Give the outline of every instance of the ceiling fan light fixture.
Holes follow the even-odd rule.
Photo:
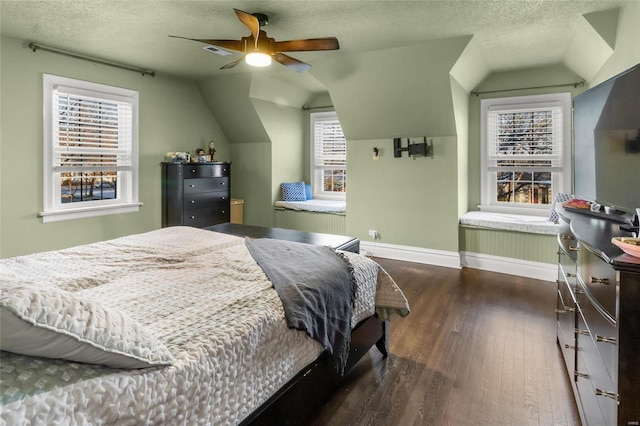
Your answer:
[[[245,59],[246,63],[253,66],[260,67],[265,67],[270,65],[272,61],[271,56],[265,53],[259,52],[251,52],[246,54]]]

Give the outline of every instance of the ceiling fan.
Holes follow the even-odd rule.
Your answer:
[[[237,18],[250,30],[251,35],[238,40],[206,39],[198,39],[176,36],[169,37],[181,38],[204,43],[244,53],[239,59],[221,67],[221,69],[229,69],[234,67],[244,59],[248,64],[256,66],[266,66],[270,64],[272,59],[293,70],[299,72],[305,71],[312,66],[285,54],[282,52],[305,51],[338,50],[339,46],[337,38],[332,37],[282,41],[277,41],[273,38],[267,36],[266,31],[259,29],[268,23],[267,15],[260,13],[251,14],[234,8]]]

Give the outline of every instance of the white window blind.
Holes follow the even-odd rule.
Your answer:
[[[345,199],[347,188],[347,182],[346,141],[336,112],[320,112],[311,114],[311,180],[314,197],[328,199]]]
[[[562,155],[563,149],[562,134],[562,109],[559,105],[550,107],[507,110],[489,110],[487,120],[487,152],[488,168],[493,171],[516,167],[533,171],[538,170],[559,170],[562,166]]]
[[[329,169],[342,168],[346,168],[346,141],[339,121],[337,119],[333,120],[319,120],[314,122],[314,167]]]
[[[53,171],[58,172],[91,172],[132,170],[132,124],[133,116],[131,102],[92,97],[79,90],[62,86],[55,86],[53,93],[53,150]]]

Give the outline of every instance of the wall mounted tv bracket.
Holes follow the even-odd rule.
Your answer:
[[[412,142],[411,138],[407,138],[407,146],[403,148],[402,145],[402,138],[393,138],[394,150],[394,157],[398,158],[402,156],[402,151],[407,151],[409,156],[420,156],[433,158],[433,142],[431,139],[427,144],[427,138],[423,136],[423,142],[420,143]]]

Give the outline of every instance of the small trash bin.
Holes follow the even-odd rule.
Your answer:
[[[232,198],[230,203],[231,205],[230,210],[231,208],[230,215],[230,222],[236,224],[243,224],[243,214],[244,200]]]

